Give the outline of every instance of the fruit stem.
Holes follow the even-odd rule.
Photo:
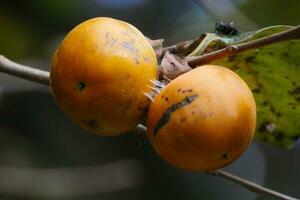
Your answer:
[[[252,49],[253,49],[272,44],[286,40],[295,39],[300,38],[300,25],[298,25],[288,30],[278,33],[274,34],[255,40],[235,45],[230,45],[222,49],[209,53],[195,57],[188,59],[188,64],[192,67],[196,67],[200,65],[214,61],[218,59],[230,56],[236,55],[237,53]]]

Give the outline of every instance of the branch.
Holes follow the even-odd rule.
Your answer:
[[[211,62],[218,59],[230,56],[235,55],[240,52],[261,47],[267,45],[272,44],[286,40],[295,39],[300,38],[300,25],[299,25],[288,30],[268,36],[255,40],[235,45],[231,45],[219,50],[206,54],[192,58],[188,60],[188,64],[192,67],[194,67],[207,63]]]
[[[48,86],[49,84],[49,72],[33,68],[25,65],[19,64],[8,59],[2,55],[0,55],[0,72],[6,73],[17,77],[35,82]]]
[[[0,72],[4,72],[13,75],[17,76],[24,79],[47,85],[49,84],[49,72],[32,68],[28,66],[21,65],[9,60],[3,56],[0,56]],[[217,170],[212,172],[208,172],[208,174],[224,178],[225,179],[235,183],[253,192],[267,195],[285,200],[297,200],[297,199],[280,193],[258,185],[254,183],[237,176],[231,174],[227,172],[225,172],[221,170]],[[136,131],[145,134],[147,129],[146,128],[146,127],[140,124],[136,127]]]
[[[261,186],[250,181],[246,180],[242,178],[229,173],[222,170],[215,170],[217,171],[207,172],[207,174],[213,176],[217,176],[226,179],[239,185],[255,193],[260,194],[268,195],[283,200],[299,200],[297,199],[278,192]]]

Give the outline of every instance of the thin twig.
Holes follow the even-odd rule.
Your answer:
[[[207,172],[208,176],[209,175],[221,177],[231,181],[241,186],[242,186],[250,191],[255,192],[253,193],[268,195],[283,200],[299,200],[297,199],[278,192],[261,186],[250,181],[244,179],[235,175],[229,173],[222,170],[215,170],[217,171]]]
[[[49,72],[33,68],[25,65],[19,64],[8,59],[2,55],[0,55],[0,72],[2,72],[24,79],[36,82],[47,86],[48,84],[49,86]]]
[[[8,59],[1,55],[0,60],[0,72],[2,72],[17,76],[21,78],[39,83],[44,85],[48,85],[49,83],[49,72],[32,68],[31,67],[22,65],[14,62]],[[296,200],[296,198],[290,197],[288,196],[261,186],[249,181],[242,178],[220,170],[218,170],[213,172],[209,172],[210,175],[221,177],[225,179],[233,182],[243,187],[248,189],[253,192],[267,195],[285,200]],[[136,130],[142,133],[146,133],[146,127],[140,124],[136,128]]]
[[[191,67],[195,67],[203,64],[211,62],[218,59],[230,56],[235,55],[240,52],[242,52],[248,50],[257,48],[271,44],[272,44],[286,40],[300,38],[300,25],[299,25],[288,30],[268,36],[255,40],[235,45],[231,45],[217,51],[216,51],[189,59],[188,63]]]

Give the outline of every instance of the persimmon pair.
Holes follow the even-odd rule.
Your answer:
[[[54,55],[51,72],[51,90],[56,101],[62,110],[83,129],[95,134],[105,136],[113,136],[123,134],[131,130],[147,115],[148,136],[154,148],[163,159],[177,167],[188,170],[197,170],[206,171],[220,168],[234,161],[243,153],[252,140],[255,131],[256,117],[256,110],[255,101],[251,92],[246,84],[237,74],[226,68],[214,65],[201,66],[182,75],[173,80],[159,91],[151,102],[143,93],[151,93],[153,87],[160,88],[155,85],[158,80],[158,72],[157,61],[152,47],[140,31],[133,26],[125,22],[109,18],[99,17],[84,22],[77,26],[67,35]]]

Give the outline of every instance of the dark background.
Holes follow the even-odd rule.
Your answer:
[[[183,172],[168,165],[157,156],[147,141],[142,149],[140,146],[142,138],[133,133],[118,137],[99,137],[87,134],[70,121],[57,107],[47,87],[0,73],[0,199],[45,199],[49,200],[90,199],[114,200],[157,199],[189,200],[204,199],[269,199],[263,196],[258,196],[237,185],[217,177],[212,177],[199,173]],[[166,45],[193,38],[204,32],[213,32],[215,21],[222,20],[234,21],[240,31],[249,31],[276,24],[296,25],[300,23],[300,3],[296,0],[277,1],[271,0],[164,0],[88,0],[84,1],[74,0],[48,0],[8,1],[0,0],[0,53],[13,60],[39,68],[49,70],[52,54],[66,33],[80,22],[96,16],[107,16],[124,20],[134,25],[151,38],[165,38]],[[291,150],[285,150],[255,141],[243,156],[233,164],[225,169],[260,184],[290,195],[300,198],[300,143]]]

